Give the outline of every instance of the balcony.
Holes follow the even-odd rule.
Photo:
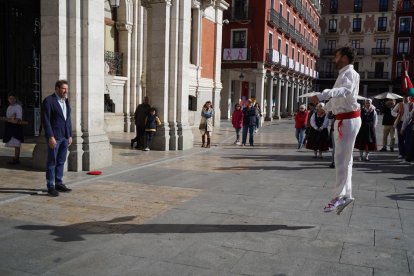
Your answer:
[[[279,22],[280,14],[275,10],[274,9],[270,9],[269,12],[269,19],[268,19],[271,24],[276,27],[279,27]]]
[[[337,33],[337,28],[329,28],[328,31],[330,33]]]
[[[387,72],[368,72],[367,75],[367,79],[388,79],[389,73]]]
[[[280,63],[280,53],[277,51],[273,49],[267,49],[266,54],[266,62],[270,64],[276,64]]]
[[[364,48],[355,48],[357,56],[363,56],[364,54]]]
[[[357,5],[355,6],[354,7],[354,13],[361,13],[362,11],[362,6],[361,5]]]
[[[224,19],[226,19],[232,22],[241,21],[251,21],[253,17],[254,11],[251,7],[247,7],[246,9],[240,9],[228,10],[224,11],[223,18]]]
[[[225,48],[223,51],[223,56],[222,60],[225,61],[245,61],[249,60],[250,56],[250,52],[248,48]]]
[[[288,23],[286,19],[281,16],[279,18],[279,27],[283,32],[287,34],[289,32]]]
[[[404,50],[406,51],[397,51],[397,56],[400,57],[405,57],[409,56],[409,54],[408,50]]]
[[[360,33],[361,31],[361,27],[354,27],[356,28],[352,28],[352,32],[356,33]]]
[[[332,71],[320,71],[319,74],[319,78],[322,79],[333,79],[337,78],[338,74],[338,72]]]
[[[390,55],[390,48],[372,48],[372,50],[371,54],[374,55]]]
[[[379,6],[379,12],[387,12],[388,10],[388,4],[383,4]]]
[[[332,48],[324,48],[326,49],[322,49],[322,55],[325,56],[334,56],[335,54],[336,49]]]
[[[108,74],[111,75],[122,76],[122,75],[123,53],[109,51],[105,51],[104,54],[104,60],[105,64],[109,67]]]
[[[398,34],[401,35],[409,35],[411,32],[409,28],[402,28],[404,29],[399,29],[399,30]]]

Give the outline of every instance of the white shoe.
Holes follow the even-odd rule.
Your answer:
[[[401,159],[404,157],[402,155],[397,155],[399,156],[396,158]]]
[[[150,151],[150,149],[151,148],[147,147],[143,150],[146,151]]]

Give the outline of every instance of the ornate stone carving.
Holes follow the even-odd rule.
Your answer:
[[[131,24],[121,22],[117,22],[116,25],[117,30],[122,31],[128,31],[130,34],[132,31],[132,29],[133,25]]]

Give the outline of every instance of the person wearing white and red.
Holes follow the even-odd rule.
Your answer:
[[[336,178],[336,184],[332,200],[325,206],[324,211],[330,211],[334,210],[339,206],[348,203],[353,200],[352,191],[352,177],[353,151],[355,140],[361,125],[360,110],[360,106],[357,101],[359,90],[360,75],[354,69],[352,64],[354,60],[354,52],[352,48],[348,47],[343,47],[336,51],[334,60],[336,67],[339,71],[339,75],[332,89],[325,89],[321,94],[311,97],[311,101],[316,103],[330,99],[328,103],[329,109],[336,116],[334,136],[335,134],[335,156]]]
[[[299,150],[303,147],[305,135],[305,132],[308,119],[308,112],[305,105],[300,105],[299,110],[295,115],[294,120],[295,118],[295,127],[296,131],[295,132],[295,136],[298,142],[297,150],[298,149]]]

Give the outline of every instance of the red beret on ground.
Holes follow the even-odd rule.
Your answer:
[[[90,171],[86,173],[89,175],[101,175],[102,173],[102,171]]]

